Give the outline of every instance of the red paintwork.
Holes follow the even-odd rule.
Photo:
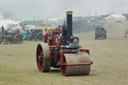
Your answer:
[[[40,56],[42,56],[42,64],[43,62],[43,51],[41,45],[42,44],[38,44],[38,48],[40,49],[37,49],[36,59],[37,63],[37,65],[38,69],[41,73],[43,69],[43,67],[41,67],[40,60]]]
[[[90,56],[90,50],[88,49],[80,49],[80,52],[87,52]]]
[[[49,45],[51,51],[53,51],[55,48],[59,48],[60,50],[61,51],[57,52],[60,56],[60,63],[57,65],[67,65],[66,62],[65,60],[64,62],[64,53],[71,53],[72,51],[72,49],[62,49],[63,45],[60,40],[60,33],[59,32],[57,33],[51,35],[53,36],[48,37],[48,42],[47,42]],[[89,54],[90,54],[90,53],[89,49],[79,49],[79,52],[85,52]],[[92,64],[90,61],[89,63],[85,63],[71,64],[72,65],[83,65]],[[50,57],[55,60],[56,60],[56,57],[58,56],[52,55]]]

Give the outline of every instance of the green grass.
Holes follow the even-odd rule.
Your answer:
[[[73,76],[65,77],[61,75],[61,73],[55,70],[53,70],[48,73],[39,73],[36,65],[36,56],[35,58],[36,52],[36,47],[38,43],[42,43],[40,42],[25,42],[22,44],[1,45],[0,46],[0,85],[127,85],[128,83],[128,39],[125,39],[121,37],[110,37],[106,40],[94,40],[93,37],[94,32],[89,32],[91,33],[82,33],[77,35],[80,37],[80,44],[81,44],[83,48],[89,48],[91,53],[90,56],[91,60],[93,60],[94,64],[92,65],[92,69],[90,75],[86,76]]]

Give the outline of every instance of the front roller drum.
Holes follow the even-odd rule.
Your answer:
[[[88,75],[90,72],[91,66],[91,62],[89,58],[87,53],[76,53],[72,54],[64,54],[65,62],[67,65],[65,65],[61,66],[61,70],[63,75],[67,76],[74,75]]]
[[[51,59],[49,58],[50,54],[50,49],[48,45],[47,44],[43,44],[43,49],[41,45],[42,44],[38,44],[37,48],[36,57],[37,66],[39,71],[42,72],[48,72],[50,69],[51,63]]]

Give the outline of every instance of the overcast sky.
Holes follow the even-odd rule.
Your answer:
[[[72,10],[73,11],[75,16],[86,16],[90,14],[90,15],[94,15],[96,11],[98,15],[100,14],[113,13],[111,12],[117,13],[121,13],[128,12],[128,0],[0,0],[0,12],[3,13],[1,12],[12,11],[15,16],[16,17],[22,19],[33,19],[34,15],[36,18],[37,19],[44,19],[52,17],[64,17],[65,15],[65,11],[70,10]]]

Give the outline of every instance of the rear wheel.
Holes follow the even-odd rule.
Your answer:
[[[42,72],[48,72],[50,69],[51,64],[51,60],[49,56],[50,56],[50,50],[47,44],[44,44],[44,47],[42,48],[41,44],[38,44],[37,49],[36,56],[37,66],[39,71]]]

